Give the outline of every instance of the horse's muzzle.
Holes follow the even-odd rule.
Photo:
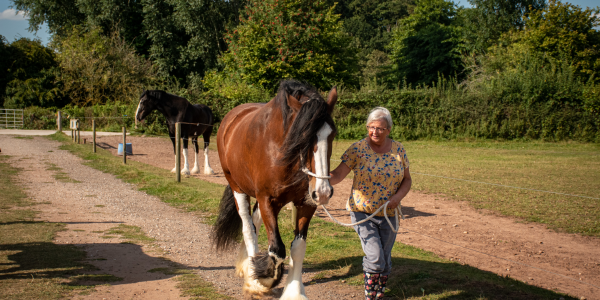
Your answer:
[[[317,179],[313,189],[310,185],[309,188],[309,193],[312,200],[318,205],[325,205],[329,203],[329,201],[333,195],[334,190],[332,186],[330,185],[328,180]]]

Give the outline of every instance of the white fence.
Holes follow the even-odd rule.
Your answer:
[[[0,108],[0,128],[23,128],[23,123],[24,109],[4,109]]]

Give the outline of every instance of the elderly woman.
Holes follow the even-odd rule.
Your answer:
[[[388,137],[393,124],[390,113],[386,108],[377,107],[369,114],[366,124],[368,131],[368,137],[352,144],[341,157],[342,162],[331,174],[330,184],[334,185],[342,181],[352,169],[354,175],[351,194],[346,206],[350,212],[352,223],[358,222],[367,218],[388,201],[387,216],[394,216],[394,210],[410,190],[412,182],[409,171],[409,162],[404,148],[402,144]],[[383,299],[386,283],[391,270],[391,251],[395,241],[396,235],[384,216],[384,211],[382,210],[369,221],[353,226],[360,239],[365,256],[363,260],[363,265],[366,300]],[[395,218],[390,218],[395,228]]]

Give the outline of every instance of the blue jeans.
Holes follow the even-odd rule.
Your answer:
[[[364,223],[354,226],[355,231],[358,233],[365,256],[363,259],[363,271],[369,273],[379,273],[382,275],[390,275],[392,265],[391,258],[391,251],[396,239],[396,234],[385,218],[376,216]],[[367,218],[369,214],[358,212],[350,212],[352,223],[358,222]],[[396,225],[395,218],[392,216],[387,216],[395,228]]]

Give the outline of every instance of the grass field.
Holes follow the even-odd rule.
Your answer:
[[[390,290],[387,295],[407,299],[423,298],[428,299],[557,299],[563,297],[567,299],[575,299],[558,293],[526,284],[508,277],[503,277],[465,265],[440,258],[433,254],[414,247],[397,243],[393,250],[393,264],[403,268],[395,268],[388,284]],[[56,135],[52,137],[64,143],[62,147],[85,159],[89,166],[116,175],[125,181],[135,184],[146,193],[157,196],[166,202],[184,209],[205,215],[209,223],[213,220],[224,187],[191,178],[183,178],[181,183],[174,182],[170,171],[131,161],[126,165],[122,165],[122,158],[116,157],[101,149],[95,154],[91,152],[91,146],[72,144],[67,136]],[[314,218],[309,231],[305,267],[319,272],[313,280],[317,282],[336,280],[343,281],[353,285],[362,285],[362,250],[353,230]],[[293,238],[290,212],[284,210],[279,219],[281,233],[285,244],[289,246]],[[336,152],[343,151],[349,142],[336,142]],[[259,235],[262,247],[266,244],[264,229]]]
[[[527,221],[547,224],[550,228],[560,231],[600,237],[600,144],[517,142],[454,142],[410,141],[403,143],[408,153],[413,184],[412,189],[428,193],[438,194],[452,199],[469,201],[476,208],[486,209],[503,215],[517,217]],[[332,167],[336,166],[340,163],[339,158],[352,143],[351,141],[335,141],[332,159]],[[597,198],[593,199],[470,182],[462,180],[466,180]]]

